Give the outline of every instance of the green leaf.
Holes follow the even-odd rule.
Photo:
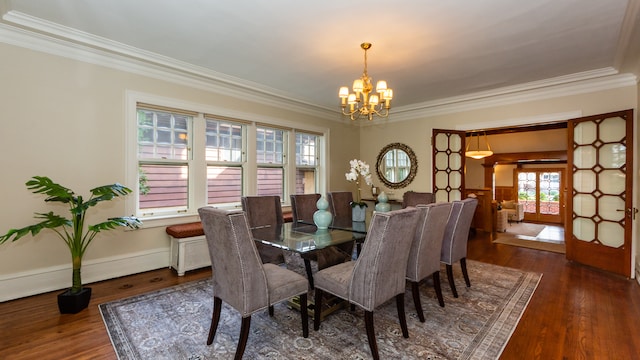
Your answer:
[[[54,182],[47,177],[35,176],[26,183],[28,189],[35,193],[43,193],[49,196],[45,201],[53,201],[67,203],[73,200],[74,192],[69,189]]]

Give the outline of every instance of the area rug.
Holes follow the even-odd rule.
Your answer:
[[[566,247],[564,243],[560,243],[544,241],[534,240],[522,239],[517,236],[511,236],[499,235],[493,242],[497,244],[503,244],[527,248],[546,251],[559,253],[563,254],[566,253]]]
[[[515,222],[508,224],[505,233],[510,234],[515,234],[533,237],[537,237],[544,229],[545,225],[540,224],[520,222],[520,223]]]
[[[394,300],[380,306],[374,313],[377,342],[381,359],[497,359],[508,341],[541,279],[541,275],[473,261],[467,261],[472,287],[466,288],[458,266],[453,268],[460,298],[453,298],[445,279],[443,283],[444,309],[439,306],[431,283],[421,285],[421,298],[427,322],[419,323],[409,288],[404,296],[410,339],[402,338]],[[223,308],[217,334],[212,346],[205,345],[212,313],[212,290],[209,279],[205,279],[99,305],[102,316],[116,353],[119,359],[232,359],[236,349],[240,326],[240,317],[237,312],[225,304]],[[309,321],[310,335],[303,339],[299,313],[283,303],[276,305],[274,317],[269,317],[266,310],[253,314],[250,333],[244,359],[367,359],[371,357],[366,336],[363,310],[352,311],[346,308],[329,315],[322,322],[319,331],[313,331],[313,321]]]
[[[564,241],[558,240],[546,239],[544,234],[549,235],[545,225],[541,224],[529,223],[520,222],[522,223],[513,223],[508,226],[505,232],[498,232],[496,237],[493,242],[499,244],[503,244],[553,252],[565,254],[566,248]],[[548,237],[557,239],[557,236],[546,236]]]

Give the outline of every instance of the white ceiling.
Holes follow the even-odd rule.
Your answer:
[[[0,7],[3,12],[2,25],[36,31],[74,42],[181,69],[194,69],[211,77],[333,110],[338,108],[337,90],[342,85],[348,85],[363,72],[363,53],[359,45],[364,41],[374,43],[368,54],[369,75],[376,81],[384,78],[394,90],[393,107],[418,107],[426,103],[481,96],[489,91],[519,89],[551,82],[568,82],[591,77],[639,71],[640,21],[638,0],[544,0],[526,1],[504,0],[405,0],[396,2],[375,0],[325,0],[321,1],[251,0],[222,1],[202,0],[4,0]]]

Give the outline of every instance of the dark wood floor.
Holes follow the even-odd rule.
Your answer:
[[[500,359],[640,359],[640,286],[635,281],[612,275],[569,262],[560,254],[491,243],[488,236],[480,234],[469,241],[469,259],[536,272],[544,274],[538,288]],[[185,277],[178,277],[169,268],[92,284],[93,297],[89,308],[76,315],[59,315],[56,303],[56,292],[0,303],[0,359],[117,359],[98,309],[98,304],[209,276],[209,269],[189,272]]]

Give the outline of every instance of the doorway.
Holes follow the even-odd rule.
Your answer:
[[[564,204],[566,187],[564,177],[564,168],[519,168],[514,171],[514,185],[516,190],[518,202],[524,204],[524,221],[560,224],[564,224]]]

